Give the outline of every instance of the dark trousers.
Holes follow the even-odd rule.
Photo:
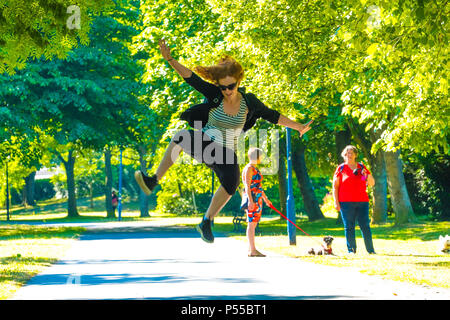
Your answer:
[[[177,144],[182,148],[184,152],[188,154],[200,163],[204,163],[215,172],[221,184],[230,196],[234,195],[240,183],[240,170],[237,157],[234,151],[219,144],[211,140],[209,136],[201,131],[197,131],[190,129],[192,130],[181,130],[173,137],[173,142]]]
[[[375,253],[373,245],[371,229],[370,230],[369,207],[369,202],[340,202],[340,211],[342,218],[344,226],[348,252],[356,253],[356,247],[355,230],[356,222],[357,220],[361,231],[364,241],[366,249],[368,253]]]

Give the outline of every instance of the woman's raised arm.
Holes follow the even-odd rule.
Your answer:
[[[181,77],[186,78],[190,78],[192,75],[192,71],[183,65],[181,64],[171,56],[170,48],[169,48],[164,39],[160,39],[159,42],[160,51],[163,57],[175,70]]]
[[[280,117],[278,123],[280,125],[296,130],[300,133],[300,137],[301,136],[305,133],[311,129],[310,124],[314,121],[312,120],[310,121],[306,124],[305,125],[294,121],[290,119],[283,115],[280,115]]]

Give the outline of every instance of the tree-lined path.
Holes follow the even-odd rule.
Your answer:
[[[418,283],[447,287],[449,255],[438,249],[438,239],[450,231],[450,109],[448,103],[448,1],[398,0],[385,1],[347,0],[332,1],[198,0],[163,1],[109,0],[103,1],[11,0],[0,1],[0,299],[7,297],[40,269],[56,261],[68,241],[75,243],[65,256],[30,280],[11,299],[450,299],[449,290],[389,281],[359,273],[348,266],[367,265],[365,272]],[[233,238],[230,221],[223,225],[214,244],[205,244],[192,228],[174,226],[146,219],[189,218],[201,220],[221,182],[207,165],[190,165],[182,157],[172,165],[149,197],[135,183],[134,171],[154,175],[175,132],[191,128],[181,115],[192,106],[204,102],[205,96],[172,70],[174,62],[191,70],[198,66],[213,66],[224,54],[235,58],[246,72],[239,86],[254,94],[262,104],[302,124],[313,119],[313,128],[302,136],[286,133],[282,125],[256,121],[254,138],[248,133],[243,145],[262,148],[270,161],[263,167],[278,168],[264,175],[264,190],[271,202],[287,216],[288,210],[316,238],[329,234],[344,242],[345,232],[331,192],[334,173],[344,159],[341,153],[348,144],[358,151],[358,159],[372,173],[376,184],[369,189],[369,211],[377,255],[367,260],[364,255],[341,257],[338,268],[310,263],[317,257],[288,257],[277,255],[286,252],[278,240],[286,234],[286,221],[267,219],[261,226],[268,251],[266,258],[248,258],[246,243]],[[15,223],[40,224],[58,219],[89,229],[77,240],[81,230],[43,230],[19,226]],[[217,216],[230,218],[240,212],[241,192],[236,192]],[[171,59],[161,54],[158,43],[163,38],[169,46]],[[113,190],[120,196],[117,208],[112,203]],[[346,247],[335,241],[333,253]],[[302,240],[295,250],[308,250]],[[247,106],[249,119],[256,114]],[[40,173],[52,173],[44,178]]]
[[[12,299],[215,299],[264,299],[422,299],[450,299],[450,290],[420,286],[380,279],[379,277],[364,275],[353,270],[319,265],[270,253],[266,258],[247,258],[246,253],[246,246],[244,242],[217,234],[215,244],[208,244],[202,241],[192,228],[169,226],[158,226],[157,222],[90,224],[86,233],[72,247],[64,258],[30,280]]]

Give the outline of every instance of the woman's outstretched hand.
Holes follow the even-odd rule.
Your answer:
[[[190,78],[192,75],[192,71],[188,68],[183,65],[171,56],[171,51],[169,47],[164,39],[160,39],[159,42],[159,48],[162,55],[165,60],[168,61],[170,66],[182,77],[186,79],[186,78]]]
[[[314,120],[310,120],[307,124],[303,125],[304,124],[299,124],[299,128],[298,130],[300,134],[300,137],[312,128],[310,126],[313,121]]]
[[[160,51],[162,55],[165,60],[169,60],[172,59],[169,46],[167,45],[165,40],[164,39],[160,39],[159,41],[159,45]]]

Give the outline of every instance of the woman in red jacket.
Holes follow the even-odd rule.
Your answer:
[[[355,225],[357,220],[363,236],[366,249],[369,254],[375,254],[370,226],[369,211],[369,198],[366,190],[368,185],[372,187],[375,183],[374,179],[369,170],[361,163],[356,163],[357,149],[353,146],[349,145],[344,148],[341,154],[345,161],[336,169],[333,180],[333,193],[336,210],[340,211],[344,225],[347,248],[349,253],[356,253]]]

